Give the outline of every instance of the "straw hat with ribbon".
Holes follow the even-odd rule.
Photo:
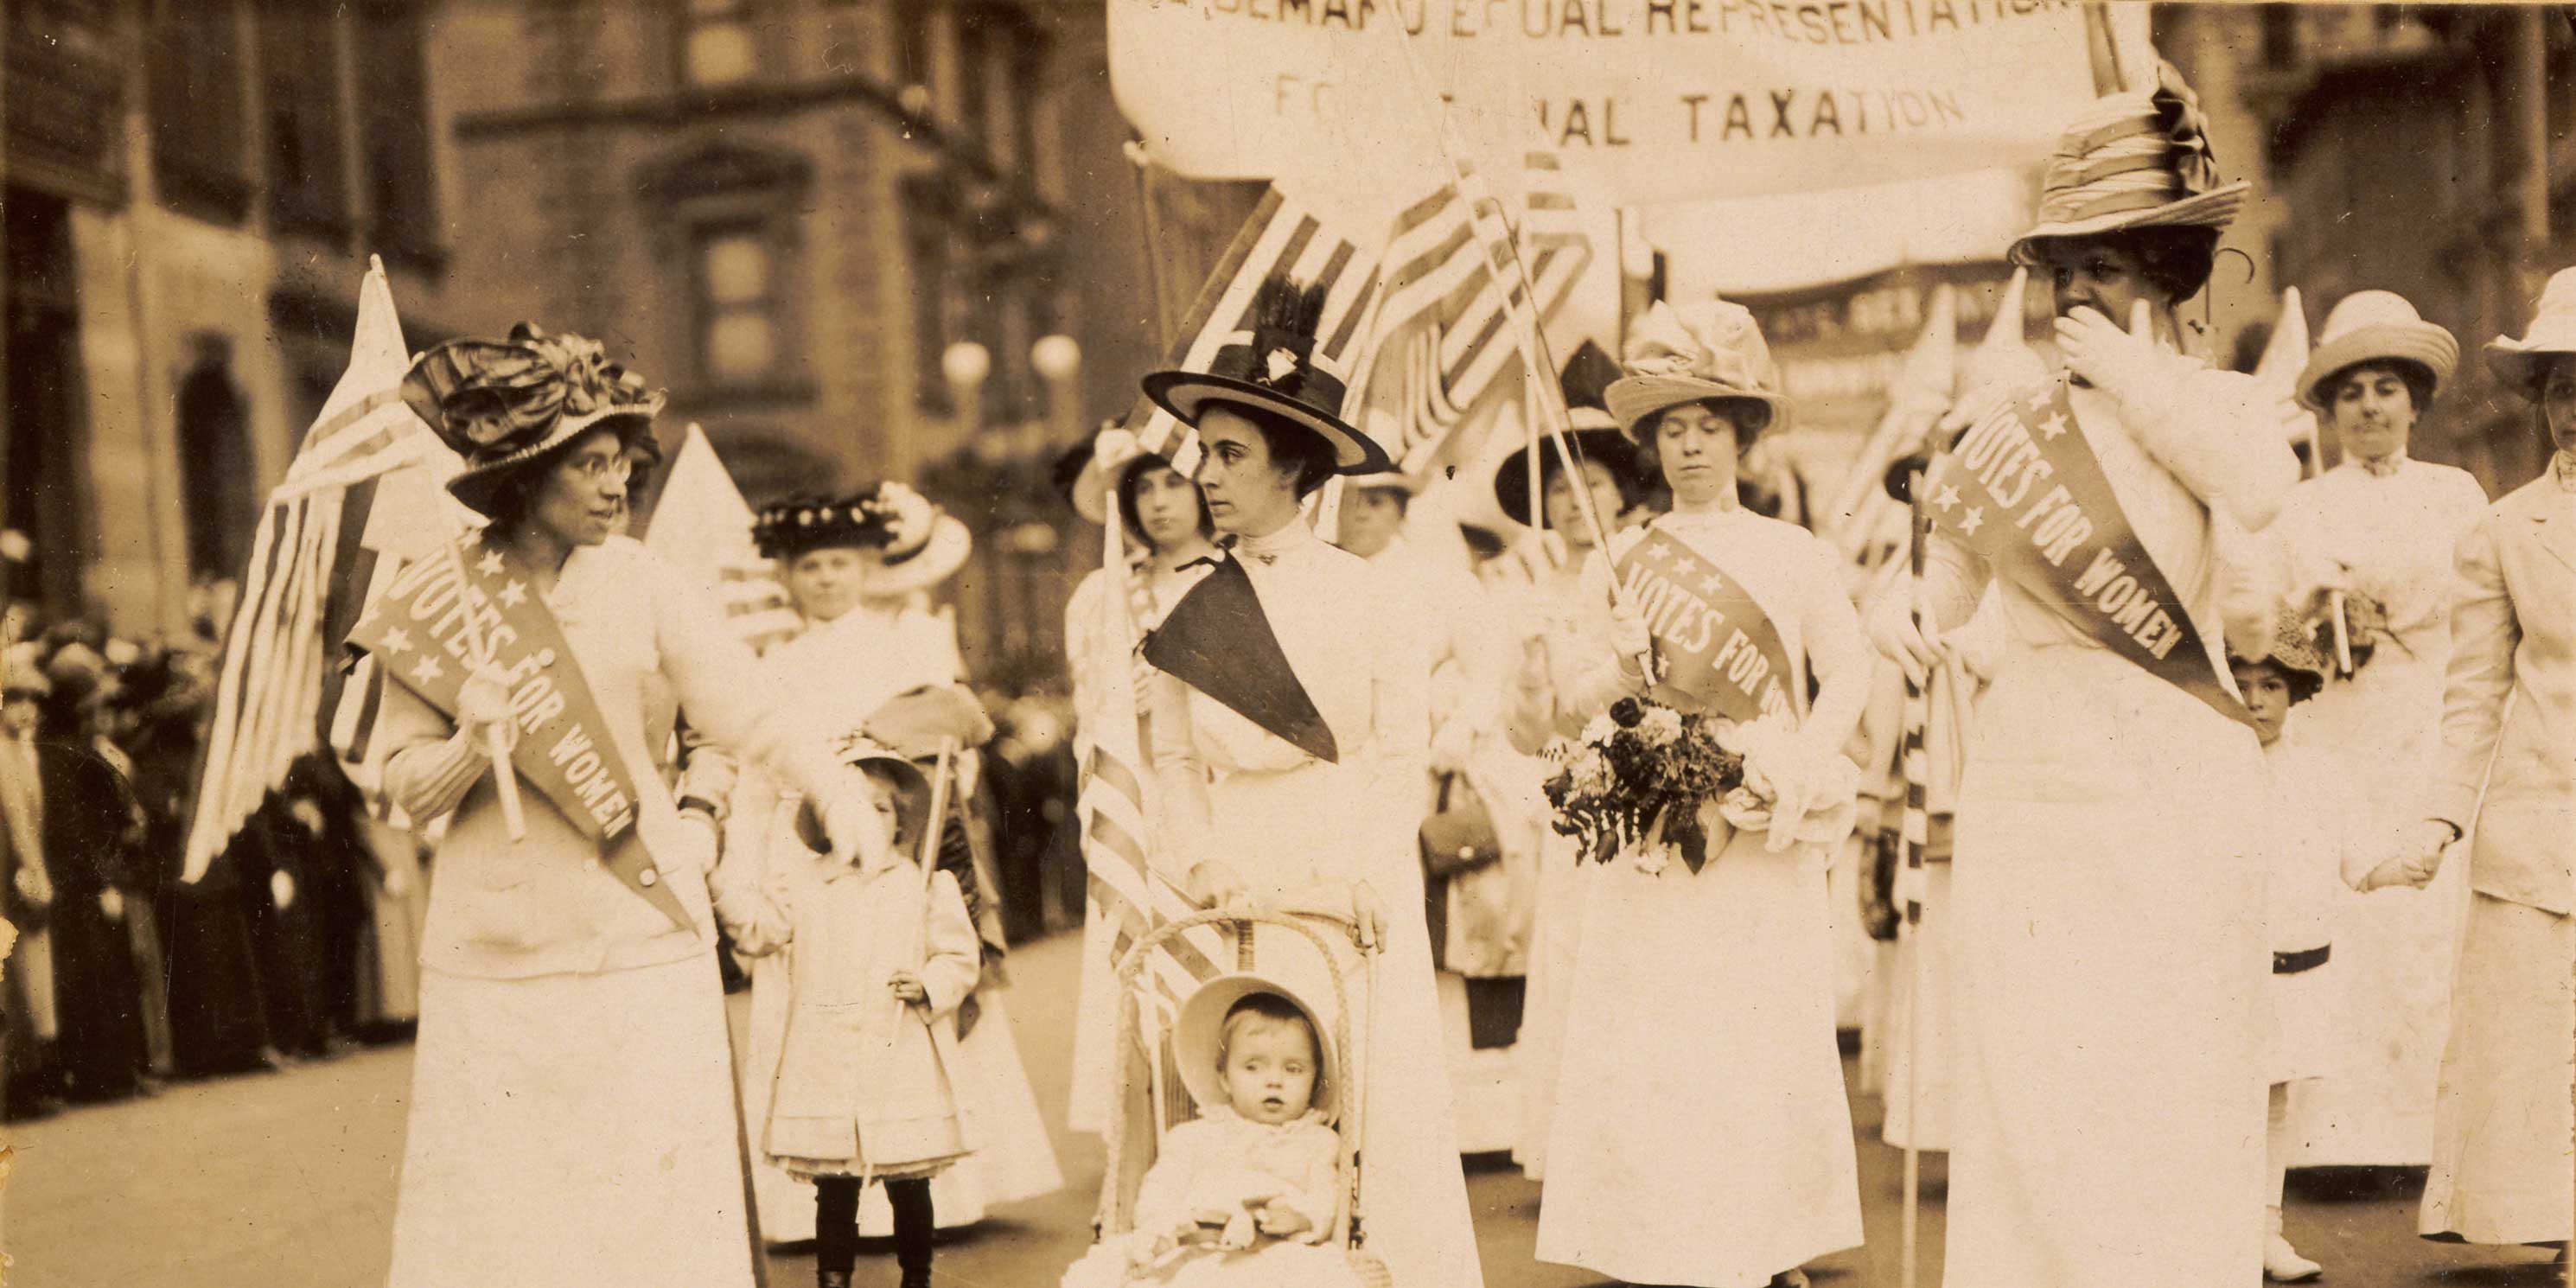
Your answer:
[[[1327,286],[1323,282],[1301,286],[1277,275],[1258,288],[1251,307],[1251,328],[1231,335],[1201,371],[1167,370],[1150,373],[1141,380],[1146,396],[1185,424],[1196,426],[1203,411],[1212,404],[1232,404],[1257,410],[1319,436],[1332,446],[1337,474],[1371,474],[1394,468],[1386,452],[1374,440],[1341,418],[1348,394],[1347,377],[1316,351]]]
[[[1782,389],[1779,371],[1751,313],[1740,304],[1709,299],[1677,307],[1659,300],[1633,325],[1624,350],[1624,376],[1606,389],[1608,408],[1614,422],[1640,443],[1649,436],[1648,421],[1674,407],[1709,400],[1747,404],[1759,409],[1750,428],[1756,435],[1786,427],[1791,406]]]
[[[2576,267],[2558,270],[2546,283],[2530,324],[2521,338],[2497,337],[2484,347],[2487,366],[2505,385],[2528,400],[2538,400],[2540,382],[2550,359],[2576,356]]]
[[[2413,305],[2398,294],[2382,290],[2365,290],[2344,297],[2327,316],[2320,341],[2299,374],[2297,395],[2306,406],[2323,412],[2332,401],[2332,386],[2347,369],[2366,363],[2405,364],[2421,371],[2427,398],[2452,376],[2458,357],[2457,341],[2447,329],[2422,319]]]
[[[2067,127],[2046,166],[2035,225],[2014,242],[2009,257],[2018,265],[2037,266],[2041,242],[2143,228],[2180,226],[2222,228],[2232,221],[2251,186],[2243,181],[2221,185],[2196,96],[2170,64],[2158,62],[2158,85],[2151,91],[2107,95]]]
[[[660,454],[649,428],[665,404],[665,395],[608,358],[598,342],[570,333],[550,333],[523,321],[504,340],[458,339],[435,346],[415,360],[400,387],[404,400],[446,445],[465,459],[466,468],[446,484],[466,506],[490,516],[501,482],[525,469],[540,466],[596,426],[616,429],[629,447],[644,447],[657,462]]]

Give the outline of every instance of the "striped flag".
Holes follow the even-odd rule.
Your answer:
[[[351,360],[263,512],[220,663],[214,713],[202,755],[194,811],[183,852],[182,879],[196,881],[298,758],[328,742],[345,755],[362,753],[382,687],[373,674],[341,672],[334,654],[347,629],[403,560],[459,529],[457,512],[441,485],[460,465],[402,400],[399,387],[410,362],[382,265],[372,264],[361,286]]]
[[[1380,293],[1379,259],[1323,223],[1315,213],[1274,186],[1267,190],[1204,284],[1166,361],[1173,368],[1204,371],[1219,349],[1250,327],[1253,299],[1263,281],[1280,274],[1298,282],[1327,284],[1316,355],[1327,366],[1350,372]],[[1141,395],[1127,422],[1146,451],[1166,457],[1185,476],[1196,468],[1198,449],[1195,431]],[[1352,390],[1362,387],[1356,376],[1349,382]]]
[[[642,540],[644,545],[713,588],[734,633],[758,653],[795,634],[802,622],[776,576],[774,562],[761,554],[750,533],[754,515],[700,426],[692,422],[671,465]]]
[[[1445,185],[1401,215],[1389,242],[1386,298],[1375,319],[1371,354],[1403,363],[1400,405],[1392,409],[1402,440],[1390,449],[1402,469],[1420,474],[1472,410],[1497,388],[1504,375],[1523,368],[1517,310],[1527,307],[1535,290],[1536,317],[1543,321],[1559,308],[1592,262],[1592,247],[1581,226],[1572,188],[1554,151],[1533,148],[1523,156],[1521,217],[1515,222],[1478,176],[1462,164],[1459,181]]]

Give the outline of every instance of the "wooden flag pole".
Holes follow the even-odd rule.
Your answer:
[[[526,826],[510,745],[500,725],[488,727],[486,746],[495,778],[496,792],[509,839],[514,842],[525,840]],[[486,602],[466,571],[457,540],[441,542],[452,575],[458,579],[460,595],[472,598],[475,610],[463,613],[463,631],[468,651],[474,657],[477,670],[494,665],[495,651],[488,634],[482,630],[479,615]]]

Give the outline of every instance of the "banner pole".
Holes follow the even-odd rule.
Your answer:
[[[508,839],[514,842],[525,840],[526,825],[510,748],[499,726],[490,727],[486,745]],[[482,629],[478,614],[485,604],[482,594],[466,573],[457,539],[442,542],[450,572],[458,580],[460,596],[471,596],[476,609],[463,614],[462,633],[478,668],[494,665],[494,652],[488,636]]]
[[[1922,1010],[1925,958],[1921,927],[1923,885],[1928,879],[1914,835],[1913,779],[1926,776],[1926,797],[1920,809],[1928,812],[1928,732],[1930,673],[1921,685],[1908,681],[1906,698],[1907,722],[1899,737],[1909,800],[1900,839],[1913,880],[1901,916],[1900,931],[1909,945],[1905,991],[1907,1014],[1907,1060],[1904,1093],[1908,1112],[1907,1139],[1903,1150],[1899,1288],[1917,1288],[1919,1255],[1920,1141],[1923,1131],[1920,1108],[1920,1076],[1924,1058],[1922,1047]],[[1928,518],[1922,495],[1925,470],[1909,472],[1909,604],[1918,633],[1925,619],[1925,577]],[[1918,769],[1912,747],[1917,727],[1923,729],[1926,763]],[[1923,819],[1928,846],[1928,817]]]

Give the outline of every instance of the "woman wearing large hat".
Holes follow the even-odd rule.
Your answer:
[[[2413,459],[2408,450],[2413,432],[2454,374],[2458,350],[2452,335],[2392,292],[2365,289],[2337,302],[2298,381],[2299,400],[2326,422],[2342,455],[2335,467],[2294,487],[2275,527],[2302,610],[2330,611],[2329,594],[2341,594],[2351,647],[2369,663],[2301,708],[2304,734],[2340,763],[2364,828],[2389,829],[2423,817],[2438,758],[2441,679],[2452,649],[2453,551],[2486,511],[2485,491],[2466,471]],[[2302,1166],[2423,1165],[2432,1159],[2433,1112],[2442,1039],[2448,1028],[2449,977],[2468,889],[2457,872],[2435,888],[2351,901],[2335,946],[2339,985],[2366,1001],[2351,1016],[2354,1059],[2342,1062],[2301,1091]]]
[[[1164,832],[1153,853],[1173,880],[1209,905],[1248,896],[1320,903],[1357,916],[1380,955],[1367,1036],[1364,1212],[1369,1247],[1404,1285],[1463,1288],[1483,1282],[1455,1142],[1415,834],[1426,741],[1427,676],[1408,664],[1397,596],[1363,559],[1325,543],[1302,519],[1300,501],[1335,474],[1374,474],[1391,468],[1384,450],[1341,418],[1345,381],[1316,343],[1323,291],[1274,278],[1259,289],[1248,328],[1222,346],[1205,370],[1157,371],[1142,382],[1152,400],[1196,430],[1202,458],[1195,474],[1227,553],[1145,642],[1157,671],[1145,695]]]
[[[713,857],[713,834],[683,820],[650,757],[672,730],[647,727],[648,693],[674,690],[693,730],[762,761],[822,801],[835,847],[845,853],[886,842],[873,812],[782,690],[768,683],[717,617],[710,595],[621,535],[633,474],[652,457],[651,423],[663,400],[586,339],[520,326],[507,339],[450,341],[419,358],[402,386],[406,400],[467,463],[450,490],[490,520],[450,568],[411,582],[455,602],[467,582],[515,636],[489,638],[517,654],[532,631],[559,634],[563,647],[477,668],[440,648],[436,616],[360,624],[352,640],[374,651],[389,675],[380,726],[387,793],[416,821],[448,817],[425,935],[420,1024],[388,1282],[397,1288],[602,1282],[696,1288],[753,1282],[731,1074],[704,872]],[[530,756],[571,727],[584,734],[586,782],[611,784],[632,814],[621,833],[587,831],[545,786]],[[510,838],[494,787],[493,745],[516,747],[526,837]],[[542,1178],[544,1201],[495,1178]],[[539,678],[553,714],[536,715]]]
[[[2100,481],[2085,539],[2057,565],[1978,508],[1979,536],[1969,537],[1964,507],[1935,528],[1919,630],[1912,594],[1882,594],[1868,614],[1872,639],[1913,678],[1939,664],[1938,635],[1965,622],[1991,586],[2007,641],[1976,713],[1957,813],[1953,883],[1951,1156],[1947,1277],[1986,1288],[2102,1288],[2243,1283],[2263,1251],[2260,1214],[2244,1197],[2261,1184],[2265,1116],[2261,1048],[2262,868],[2253,854],[2261,755],[2224,665],[2223,640],[2269,632],[2277,591],[2256,587],[2257,558],[2231,535],[2270,524],[2295,480],[2296,465],[2255,382],[2187,356],[2177,306],[2205,287],[2218,236],[2246,189],[2219,181],[2195,97],[2168,66],[2151,90],[2108,95],[2067,128],[2046,169],[2037,223],[2011,250],[2052,282],[2063,377],[2015,392],[1967,432],[1976,443],[2023,442]],[[2099,555],[2154,576],[2197,645],[2165,651],[2155,672],[2069,581]],[[1959,505],[2008,505],[1971,471]]]
[[[806,716],[837,738],[867,733],[915,754],[936,750],[938,729],[954,732],[964,750],[947,829],[960,831],[976,746],[990,736],[991,725],[963,683],[964,669],[951,619],[929,607],[926,592],[960,571],[972,548],[966,525],[908,486],[884,481],[835,497],[794,497],[762,507],[751,532],[758,551],[776,561],[778,576],[803,624],[795,635],[768,648],[757,664],[776,684],[794,689]],[[998,887],[963,846],[942,852],[941,867],[955,875],[984,938],[986,969],[958,1016],[961,1093],[980,1125],[981,1148],[931,1180],[928,1199],[939,1229],[962,1228],[982,1220],[989,1206],[1052,1192],[1062,1184],[1025,1071],[1002,1007],[1004,942],[992,904]],[[793,871],[811,862],[811,848],[796,833],[801,801],[794,785],[767,773],[741,773],[723,807],[726,868]],[[784,1049],[789,1015],[788,962],[774,956],[753,959],[753,1014],[742,1052],[745,1113],[755,1123],[764,1113]],[[773,1243],[815,1237],[813,1185],[765,1158],[751,1164],[762,1235]],[[895,1217],[881,1189],[860,1197],[859,1228],[869,1238],[891,1233]],[[935,712],[928,738],[900,735],[893,726],[919,712]]]
[[[1082,464],[1071,483],[1069,498],[1077,513],[1115,539],[1116,558],[1085,575],[1070,598],[1065,615],[1066,650],[1074,703],[1077,758],[1087,762],[1101,730],[1114,720],[1133,721],[1141,695],[1118,684],[1134,676],[1134,641],[1157,624],[1206,571],[1215,531],[1195,483],[1172,469],[1168,457],[1144,451],[1133,433],[1113,423],[1083,445]],[[1093,900],[1086,904],[1083,970],[1067,1122],[1074,1130],[1099,1131],[1105,1126],[1114,1064],[1115,982],[1111,951],[1116,925]],[[1149,1121],[1131,1114],[1131,1124]]]
[[[1549,440],[1508,454],[1496,467],[1491,486],[1500,511],[1529,525],[1536,539],[1524,545],[1527,581],[1500,592],[1501,610],[1519,647],[1503,701],[1505,732],[1517,749],[1535,758],[1554,738],[1575,736],[1593,712],[1570,706],[1578,680],[1596,654],[1608,648],[1582,589],[1582,569],[1596,547],[1592,527],[1582,520],[1578,489],[1588,492],[1592,511],[1615,532],[1649,486],[1636,448],[1601,406],[1573,405],[1565,439],[1576,465],[1570,472]],[[1543,827],[1524,1007],[1516,1050],[1520,1105],[1513,1155],[1531,1179],[1543,1179],[1584,897],[1591,883],[1572,839]],[[1534,761],[1542,781],[1554,771],[1545,761]]]
[[[2530,401],[2555,450],[2546,472],[2496,503],[2458,548],[2461,587],[2453,608],[2453,644],[2443,702],[2441,768],[2425,819],[2410,825],[2396,855],[2365,879],[2365,887],[2429,884],[2440,871],[2445,851],[2470,832],[2470,905],[2453,985],[2451,1030],[2442,1061],[2434,1150],[2419,1227],[2426,1238],[2492,1244],[2555,1243],[2564,1259],[2576,1208],[2566,1150],[2576,1126],[2565,1090],[2576,1078],[2576,886],[2569,837],[2576,832],[2576,760],[2568,741],[2576,723],[2576,268],[2552,276],[2525,336],[2497,338],[2485,347],[2489,367],[2507,387]]]
[[[1574,664],[1557,704],[1569,720],[1633,709],[1638,696],[1710,715],[1746,738],[1747,778],[1818,808],[1775,819],[1704,805],[1705,862],[1695,868],[1653,846],[1623,851],[1589,875],[1548,1145],[1537,1256],[1633,1282],[1724,1287],[1804,1283],[1803,1263],[1862,1242],[1855,1150],[1836,1043],[1826,886],[1830,849],[1850,829],[1857,770],[1839,756],[1866,699],[1872,659],[1842,585],[1841,558],[1806,530],[1747,510],[1737,491],[1739,461],[1763,435],[1786,427],[1792,409],[1752,314],[1731,301],[1657,306],[1630,329],[1622,377],[1606,390],[1610,414],[1632,441],[1651,447],[1675,508],[1644,526],[1618,532],[1583,562],[1578,600],[1592,649]],[[1713,659],[1731,629],[1764,655],[1781,701],[1767,705],[1730,686]],[[1666,608],[1651,631],[1638,601],[1650,593]],[[1710,613],[1722,613],[1728,629],[1699,629]]]

